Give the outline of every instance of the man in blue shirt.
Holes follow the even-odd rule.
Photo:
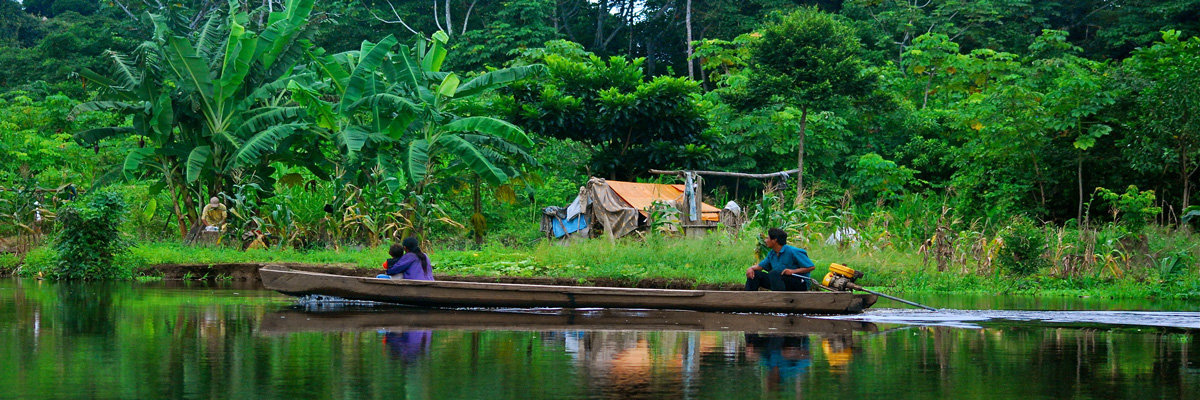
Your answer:
[[[806,251],[787,244],[787,233],[777,228],[770,228],[768,232],[768,237],[765,242],[770,251],[762,261],[746,270],[747,282],[744,290],[751,291],[757,291],[761,287],[765,287],[775,291],[808,291],[808,277],[815,268],[815,264],[807,255]]]

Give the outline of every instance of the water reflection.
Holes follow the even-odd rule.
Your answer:
[[[1094,324],[1068,326],[1037,320],[977,321],[971,329],[943,326],[877,325],[864,321],[816,320],[795,316],[653,312],[633,310],[541,310],[535,312],[421,309],[381,307],[312,313],[291,307],[291,299],[271,293],[227,286],[65,285],[28,281],[0,281],[0,394],[0,398],[474,398],[523,399],[638,398],[878,398],[1110,398],[1115,397],[1186,398],[1200,391],[1200,365],[1195,330]],[[1151,313],[1146,318],[1175,315]]]
[[[809,337],[804,335],[788,336],[745,334],[745,353],[748,360],[758,362],[760,366],[766,370],[766,382],[765,386],[767,390],[778,390],[784,381],[795,381],[797,377],[806,374],[812,363],[809,345]]]
[[[390,352],[393,359],[401,359],[410,362],[418,360],[430,352],[432,330],[417,330],[415,331],[393,332],[384,331],[384,342]]]

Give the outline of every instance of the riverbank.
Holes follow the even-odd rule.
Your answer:
[[[433,248],[430,252],[439,279],[668,288],[738,288],[744,281],[744,269],[756,261],[753,242],[739,237],[717,234],[697,239],[652,237],[639,240],[593,240],[574,243],[568,246],[546,242],[522,248],[488,245],[476,250]],[[1026,294],[1057,296],[1088,296],[1121,299],[1155,298],[1170,299],[1200,299],[1200,280],[1192,273],[1167,280],[1161,279],[1152,271],[1128,271],[1120,277],[1102,273],[1059,278],[1046,271],[1026,276],[1013,276],[996,269],[986,270],[955,264],[942,271],[919,254],[888,249],[861,249],[810,243],[798,245],[807,248],[817,267],[813,277],[822,277],[832,262],[847,264],[866,273],[859,283],[891,293]],[[349,248],[301,252],[294,250],[239,250],[223,247],[193,247],[171,242],[139,243],[116,261],[143,279],[245,279],[248,272],[265,263],[293,263],[310,268],[332,268],[344,273],[359,272],[366,277],[380,271],[386,248]],[[19,268],[13,260],[1,260],[0,270],[25,276],[36,276],[38,271],[50,268],[55,254],[45,246],[29,252]]]

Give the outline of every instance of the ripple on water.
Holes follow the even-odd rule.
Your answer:
[[[1008,321],[1062,324],[1097,324],[1119,326],[1138,326],[1193,329],[1200,329],[1200,312],[1138,311],[1031,311],[1009,310],[966,310],[942,309],[935,311],[908,309],[875,309],[856,315],[820,317],[830,319],[851,320],[878,323],[942,326],[977,329],[982,327],[979,323],[994,321]]]

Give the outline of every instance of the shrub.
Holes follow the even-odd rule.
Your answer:
[[[101,279],[126,279],[132,276],[129,268],[115,264],[113,258],[128,251],[129,242],[121,237],[119,228],[126,218],[127,205],[119,194],[109,191],[102,191],[91,194],[77,203],[67,204],[58,213],[61,230],[53,246],[58,255],[54,268],[46,274],[52,279],[84,280]]]
[[[27,252],[24,256],[22,265],[17,271],[18,275],[30,277],[37,276],[40,272],[44,275],[49,274],[56,264],[57,254],[52,248],[45,246],[39,246]]]
[[[1001,266],[1009,272],[1018,275],[1030,275],[1049,265],[1048,261],[1043,257],[1046,247],[1047,241],[1043,230],[1031,221],[1025,218],[1015,218],[1007,230],[1002,233],[1003,247],[999,253],[999,261]]]

